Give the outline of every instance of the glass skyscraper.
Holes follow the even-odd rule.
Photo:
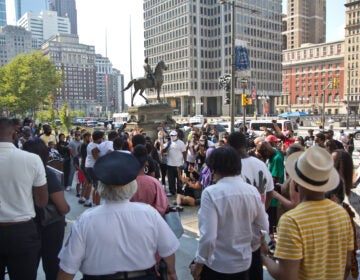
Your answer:
[[[5,26],[6,24],[6,9],[5,0],[0,0],[0,26]]]
[[[77,13],[75,0],[49,0],[49,10],[53,11],[57,11],[59,17],[68,17],[70,21],[71,25],[71,34],[77,34]]]

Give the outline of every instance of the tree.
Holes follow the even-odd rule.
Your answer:
[[[68,131],[70,130],[71,126],[71,113],[66,102],[65,101],[62,105],[61,109],[59,113],[59,118],[64,128]]]
[[[0,72],[1,85],[0,90],[0,104],[8,110],[22,114],[29,110],[33,110],[41,104],[51,93],[55,93],[57,89],[61,84],[61,72],[56,70],[55,65],[51,62],[49,58],[42,56],[41,52],[33,52],[29,54],[20,54],[2,68]]]

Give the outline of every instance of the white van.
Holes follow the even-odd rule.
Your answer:
[[[250,126],[249,128],[254,130],[255,134],[256,134],[260,135],[263,131],[262,127],[266,127],[274,131],[273,120],[253,120],[250,122]],[[291,120],[276,120],[277,123],[282,132],[286,133],[285,132],[290,129],[294,131],[294,135],[297,135],[298,129],[296,122],[295,122]]]

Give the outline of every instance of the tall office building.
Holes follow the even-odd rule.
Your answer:
[[[218,81],[219,77],[227,73],[231,73],[232,21],[231,4],[221,5],[218,0],[185,0],[181,1],[165,0],[144,0],[144,11],[145,57],[149,57],[149,62],[153,68],[162,59],[169,65],[169,70],[164,72],[165,80],[162,90],[161,99],[165,95],[166,101],[183,116],[199,114],[210,116],[229,115],[229,105],[223,105],[225,92],[220,87]],[[253,115],[256,110],[260,114],[274,112],[274,97],[281,95],[281,57],[282,7],[281,0],[270,0],[262,1],[242,0],[242,7],[236,7],[235,26],[236,39],[242,41],[241,45],[248,47],[251,66],[250,74],[247,85],[246,93],[254,97],[254,104],[247,107],[247,114]],[[242,90],[240,79],[237,80],[235,94],[236,116],[242,113],[240,94]],[[150,98],[156,98],[156,92],[147,92]]]
[[[59,16],[64,17],[68,17],[70,21],[71,25],[71,34],[77,34],[77,13],[75,0],[49,0],[49,10],[56,11],[57,11],[58,15]]]
[[[40,14],[35,14],[30,12],[26,12],[20,19],[18,22],[18,25],[23,27],[32,33],[32,38],[37,41],[41,43],[45,40],[47,40],[52,37],[60,33],[65,34],[70,34],[70,22],[68,18],[64,17],[59,17],[55,11],[41,11]]]
[[[47,41],[42,45],[42,50],[45,56],[48,56],[51,60],[62,73],[63,79],[62,84],[57,93],[57,97],[55,106],[60,109],[63,102],[67,102],[71,110],[83,110],[88,115],[95,115],[97,110],[96,93],[96,76],[95,53],[95,47],[79,43],[79,39],[77,35],[69,34],[60,34]]]
[[[5,27],[0,27],[0,67],[6,64],[18,55],[24,53],[28,53],[32,51],[32,44],[31,33],[27,31],[22,27],[6,25]]]
[[[345,55],[344,62],[345,66],[344,73],[345,78],[344,81],[344,85],[345,99],[347,105],[348,103],[347,109],[349,113],[354,112],[358,112],[359,108],[360,94],[360,80],[359,76],[360,70],[360,7],[360,1],[351,0],[347,0],[345,6],[346,17],[345,34]]]
[[[109,82],[110,77],[112,72],[112,65],[109,59],[110,58],[105,57],[100,54],[96,54],[96,58],[95,62],[97,71],[96,72],[96,96],[97,100],[102,107],[103,112],[109,112],[111,109],[111,98],[112,94],[110,93]]]
[[[287,0],[287,13],[284,19],[284,33],[283,31],[285,45],[285,49],[292,49],[301,47],[302,44],[307,43],[317,44],[326,42],[326,0]]]
[[[6,5],[5,0],[0,0],[0,27],[5,26],[7,24],[6,13]]]

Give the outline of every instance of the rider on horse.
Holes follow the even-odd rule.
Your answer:
[[[148,62],[148,57],[146,57],[144,61],[145,63],[143,67],[144,67],[145,73],[145,77],[152,80],[153,82],[154,87],[156,88],[157,86],[157,81],[153,71],[152,70],[152,69]]]

